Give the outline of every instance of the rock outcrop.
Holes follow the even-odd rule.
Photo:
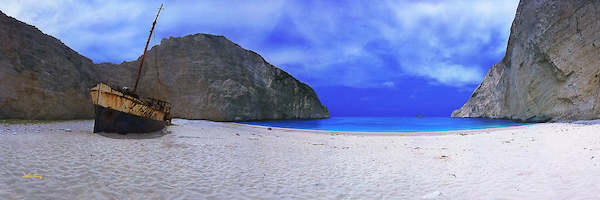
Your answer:
[[[274,66],[269,64],[259,55],[243,48],[221,36],[198,34],[184,37],[166,39],[149,51],[138,90],[139,96],[156,97],[169,101],[174,105],[173,116],[191,119],[205,119],[219,121],[228,121],[324,118],[329,117],[327,108],[321,104],[313,89]],[[104,81],[116,87],[128,86],[133,87],[140,60],[118,64],[106,63],[95,64],[89,59],[77,53],[52,36],[44,34],[34,27],[21,22],[0,12],[0,70],[0,119],[14,118],[23,119],[72,119],[93,117],[93,108],[88,90],[99,81]]]
[[[79,54],[51,36],[44,34],[34,27],[7,16],[0,11],[0,118],[39,119],[62,119],[85,118],[93,117],[93,106],[90,105],[89,88],[95,84],[95,74],[92,61]]]
[[[257,120],[325,118],[329,117],[327,108],[322,105],[313,89],[276,67],[268,63],[257,53],[244,49],[224,37],[206,34],[196,34],[182,37],[163,39],[160,45],[155,46],[148,52],[138,90],[138,95],[150,97],[157,97],[171,102],[174,106],[172,113],[176,117],[192,119],[206,119],[218,121],[240,121]],[[104,81],[114,85],[133,87],[139,63],[139,59],[132,62],[126,62],[118,65],[107,63],[103,63],[98,66],[105,76]]]
[[[556,0],[524,0],[519,3],[516,15],[511,28],[511,32],[505,57],[488,71],[483,81],[477,88],[465,105],[452,113],[452,117],[497,118],[531,122],[550,121],[563,121],[593,119],[600,118],[600,1],[590,0],[574,0],[570,1]]]

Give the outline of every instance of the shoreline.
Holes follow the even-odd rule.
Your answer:
[[[326,130],[304,129],[275,127],[238,123],[240,122],[222,122],[206,120],[195,120],[176,118],[173,120],[200,121],[204,121],[214,123],[218,123],[239,126],[261,130],[270,128],[277,131],[297,133],[318,134],[334,134],[357,135],[388,136],[428,136],[451,135],[469,135],[489,133],[497,131],[512,130],[547,124],[563,124],[586,125],[593,125],[597,123],[587,124],[583,122],[596,122],[600,125],[600,120],[575,121],[573,122],[558,122],[536,123],[524,125],[488,128],[459,130],[437,131],[409,131],[405,132],[383,131],[334,131]],[[11,119],[7,119],[3,120],[0,120],[0,125],[9,126],[26,126],[50,124],[73,123],[91,121],[93,122],[93,119],[81,119],[59,120],[33,120]],[[110,135],[113,133],[107,133]]]
[[[455,130],[445,131],[427,131],[405,132],[381,132],[341,131],[316,130],[312,129],[299,129],[291,128],[273,127],[240,123],[236,122],[218,122],[223,123],[253,128],[260,129],[266,129],[270,128],[273,130],[277,130],[285,132],[299,132],[311,134],[336,134],[359,135],[388,136],[428,136],[451,135],[468,135],[490,133],[488,132],[510,130],[545,124],[547,123],[540,123],[524,125],[503,127],[476,129]]]

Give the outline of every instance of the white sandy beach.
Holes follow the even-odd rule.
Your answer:
[[[175,126],[168,127],[166,135],[147,139],[125,139],[120,135],[104,136],[92,133],[93,120],[45,124],[19,125],[0,124],[0,199],[600,199],[600,125],[591,125],[560,123],[539,124],[521,127],[467,132],[462,131],[439,134],[421,134],[424,136],[347,134],[252,127],[228,123],[185,120],[174,120]],[[22,178],[24,174],[38,174],[41,178]]]

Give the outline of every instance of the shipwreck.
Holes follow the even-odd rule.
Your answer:
[[[170,124],[171,120],[170,112],[172,105],[168,102],[152,98],[140,98],[136,93],[148,46],[159,15],[163,5],[161,5],[155,18],[142,55],[134,88],[131,90],[125,87],[120,90],[115,89],[105,83],[99,83],[94,87],[90,89],[90,92],[95,109],[95,114],[94,133],[100,132],[115,133],[144,133],[162,130],[166,125]]]

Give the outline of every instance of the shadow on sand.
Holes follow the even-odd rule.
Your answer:
[[[129,133],[125,134],[113,133],[108,133],[102,132],[96,133],[102,136],[114,139],[149,139],[158,138],[168,134],[170,132],[165,129],[162,129],[164,130],[154,132],[146,133]]]

